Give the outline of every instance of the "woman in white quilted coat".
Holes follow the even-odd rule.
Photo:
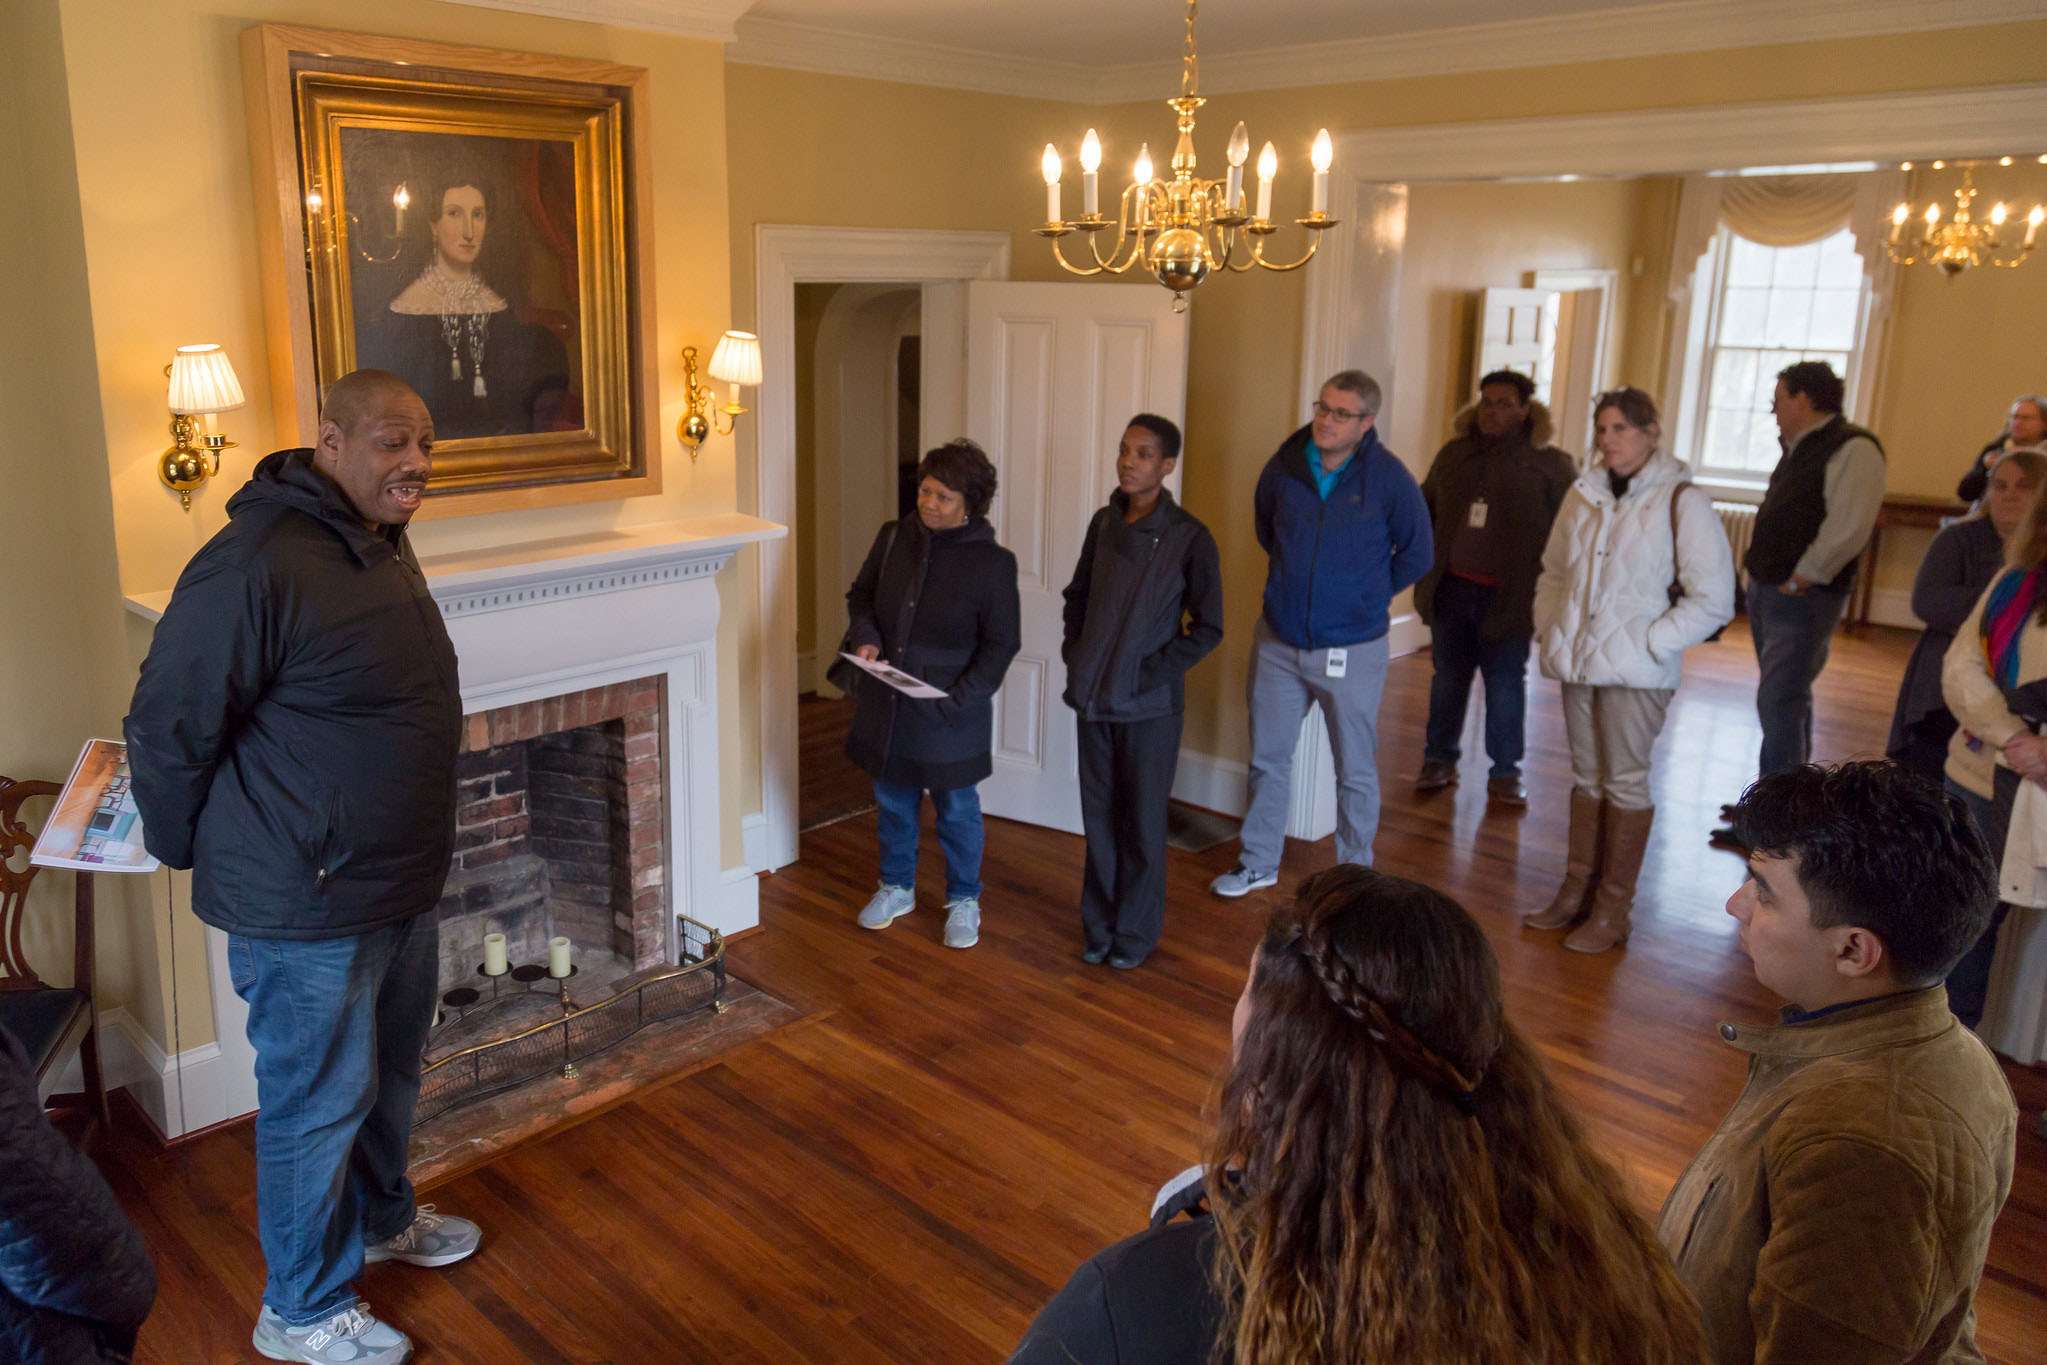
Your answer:
[[[1734,570],[1729,542],[1706,492],[1690,483],[1687,465],[1659,449],[1660,423],[1654,400],[1638,389],[1623,387],[1595,399],[1595,431],[1600,460],[1577,479],[1554,521],[1532,605],[1539,666],[1561,684],[1573,773],[1566,877],[1551,904],[1523,921],[1531,929],[1573,929],[1564,946],[1582,952],[1603,952],[1626,939],[1636,884],[1654,814],[1648,779],[1652,748],[1681,675],[1682,652],[1709,637],[1733,618]]]

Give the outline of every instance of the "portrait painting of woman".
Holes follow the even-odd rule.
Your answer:
[[[427,403],[441,441],[580,429],[579,319],[572,155],[564,145],[541,140],[353,128],[342,137],[342,163],[348,194],[355,365],[391,371],[408,381]]]

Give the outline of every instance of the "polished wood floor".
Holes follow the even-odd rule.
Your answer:
[[[1167,941],[1142,971],[1122,975],[1076,961],[1079,840],[991,821],[982,944],[960,953],[939,944],[939,858],[927,837],[920,910],[879,935],[851,923],[875,876],[872,815],[806,836],[802,862],[763,882],[763,930],[730,946],[736,971],[809,1015],[690,1074],[437,1186],[424,1197],[484,1223],[487,1242],[473,1260],[441,1272],[377,1266],[362,1284],[377,1309],[414,1333],[423,1361],[979,1362],[1001,1360],[1033,1313],[1085,1256],[1142,1225],[1154,1185],[1195,1158],[1210,1082],[1225,1053],[1228,1014],[1263,912],[1303,874],[1333,860],[1328,843],[1290,849],[1282,887],[1233,904],[1208,898],[1204,883],[1234,860],[1234,845],[1172,857]],[[1545,900],[1560,869],[1566,779],[1555,687],[1536,682],[1529,707],[1531,810],[1516,817],[1484,810],[1481,760],[1467,756],[1467,785],[1429,799],[1411,795],[1428,680],[1424,658],[1394,662],[1383,717],[1386,805],[1379,864],[1438,884],[1470,905],[1498,948],[1512,1015],[1540,1044],[1558,1077],[1650,1211],[1740,1088],[1742,1061],[1712,1031],[1721,1018],[1770,1016],[1721,908],[1741,865],[1703,842],[1716,805],[1736,794],[1754,765],[1753,658],[1740,630],[1694,654],[1657,759],[1659,814],[1635,934],[1623,952],[1583,958],[1516,927],[1514,915]],[[243,1360],[262,1287],[246,1126],[162,1156],[125,1137],[104,1154],[118,1191],[155,1250],[164,1287],[139,1358],[154,1362]],[[2026,1134],[1980,1299],[1980,1340],[1995,1361],[2047,1360],[2047,1143]],[[1839,642],[1822,687],[1819,746],[1823,758],[1873,751],[1880,744],[1910,636],[1882,631]],[[2009,1069],[2029,1114],[2047,1104],[2047,1075]]]

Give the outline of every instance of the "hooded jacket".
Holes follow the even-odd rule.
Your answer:
[[[1573,457],[1549,444],[1553,428],[1547,406],[1536,400],[1522,431],[1488,446],[1475,434],[1476,406],[1467,406],[1452,421],[1457,435],[1438,452],[1421,486],[1433,521],[1434,562],[1415,588],[1414,605],[1424,623],[1432,623],[1435,590],[1447,569],[1451,548],[1478,492],[1482,462],[1495,460],[1507,462],[1502,478],[1509,491],[1507,501],[1491,514],[1499,517],[1501,582],[1480,628],[1481,639],[1491,642],[1532,638],[1531,604],[1551,525],[1577,473]]]
[[[1265,623],[1276,637],[1297,649],[1316,650],[1367,643],[1388,633],[1390,599],[1423,575],[1433,551],[1426,504],[1410,472],[1369,428],[1324,501],[1307,456],[1313,428],[1304,425],[1283,442],[1262,471],[1254,495],[1254,531],[1270,559],[1263,601]]]
[[[1552,526],[1531,608],[1539,663],[1544,675],[1565,683],[1657,689],[1676,689],[1681,679],[1681,654],[1732,620],[1735,579],[1730,545],[1706,491],[1688,483],[1686,464],[1657,450],[1628,483],[1625,495],[1616,500],[1603,464],[1577,478]],[[1673,606],[1667,592],[1675,578],[1685,593]],[[1676,535],[1672,530],[1672,499],[1678,497]]]
[[[1748,1084],[1672,1190],[1661,1210],[1657,1235],[1699,1305],[1713,1365],[1959,1365],[1984,1359],[1974,1342],[1974,1293],[2013,1172],[2017,1113],[2011,1091],[1987,1047],[1952,1017],[1942,986],[1863,1002],[1806,1022],[1770,1027],[1722,1024],[1721,1037],[1749,1056]]]
[[[95,1166],[46,1120],[30,1060],[19,1042],[0,1029],[0,1223],[0,1359],[15,1365],[104,1365],[128,1360],[158,1291],[156,1274],[143,1240]]]
[[[231,520],[187,564],[154,636],[123,727],[148,851],[173,868],[193,868],[192,907],[200,919],[225,931],[254,938],[327,939],[364,933],[435,908],[445,880],[454,834],[456,756],[462,717],[455,651],[401,527],[370,531],[340,488],[314,467],[310,449],[268,455],[226,506]]]
[[[1184,709],[1184,673],[1218,645],[1222,637],[1222,589],[1217,548],[1210,531],[1161,488],[1154,508],[1135,523],[1124,522],[1129,497],[1118,489],[1091,522],[1064,597],[1063,657],[1067,667],[1066,703],[1087,721],[1128,722],[1178,714]]]
[[[897,522],[892,544],[885,524],[847,595],[850,644],[876,646],[887,663],[949,694],[939,699],[914,699],[863,673],[857,680],[855,714],[844,745],[847,757],[879,781],[940,791],[976,785],[992,772],[993,695],[1021,644],[1016,558],[995,540],[993,529],[983,516],[944,531],[929,532],[914,511]]]

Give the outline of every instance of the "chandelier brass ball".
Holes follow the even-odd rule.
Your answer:
[[[1161,284],[1177,293],[1189,291],[1201,283],[1209,271],[1201,234],[1190,228],[1170,228],[1159,235],[1152,249],[1151,268]]]

